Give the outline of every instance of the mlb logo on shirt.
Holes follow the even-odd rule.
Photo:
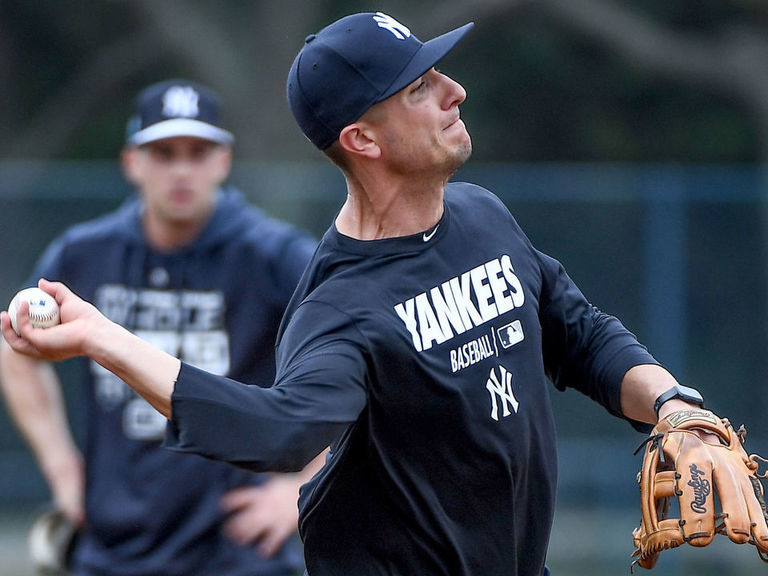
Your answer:
[[[498,332],[499,339],[503,348],[507,349],[520,342],[524,339],[524,335],[520,319],[513,322],[498,329],[497,334]]]

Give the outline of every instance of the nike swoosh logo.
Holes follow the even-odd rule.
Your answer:
[[[430,241],[435,234],[438,228],[439,228],[439,223],[430,233],[426,233],[426,231],[423,235],[423,241],[426,242]]]

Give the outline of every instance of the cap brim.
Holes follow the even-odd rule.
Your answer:
[[[475,24],[471,22],[456,29],[423,43],[412,59],[377,101],[383,101],[401,90],[416,80],[443,59]]]
[[[192,119],[184,118],[174,118],[154,124],[133,134],[128,140],[129,145],[138,146],[162,139],[176,137],[195,137],[223,144],[231,144],[234,140],[232,133],[207,123]]]

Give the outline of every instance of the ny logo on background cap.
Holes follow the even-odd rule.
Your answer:
[[[199,102],[199,93],[191,87],[187,86],[173,86],[167,90],[163,96],[163,115],[169,117],[197,117],[199,113],[198,100]]]
[[[135,114],[129,122],[126,133],[127,144],[131,146],[140,146],[162,139],[177,137],[187,137],[198,138],[222,144],[229,145],[234,141],[233,135],[222,127],[219,116],[219,101],[216,93],[203,85],[180,78],[155,83],[143,89],[137,97]]]
[[[377,12],[373,17],[379,27],[388,30],[397,38],[401,40],[410,37],[411,33],[408,28],[393,18],[381,12]]]

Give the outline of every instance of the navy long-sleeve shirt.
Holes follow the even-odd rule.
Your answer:
[[[332,449],[324,469],[302,490],[300,526],[309,576],[428,575],[541,576],[554,512],[557,462],[553,416],[549,400],[549,380],[558,388],[575,387],[620,417],[620,381],[631,366],[657,362],[618,320],[590,305],[557,261],[536,250],[499,199],[481,187],[457,182],[446,187],[444,215],[435,228],[412,236],[370,241],[357,241],[329,229],[290,303],[279,335],[277,384],[269,389],[252,389],[219,380],[184,364],[173,395],[173,417],[165,443],[178,450],[197,452],[258,470],[299,468],[330,443]]]

